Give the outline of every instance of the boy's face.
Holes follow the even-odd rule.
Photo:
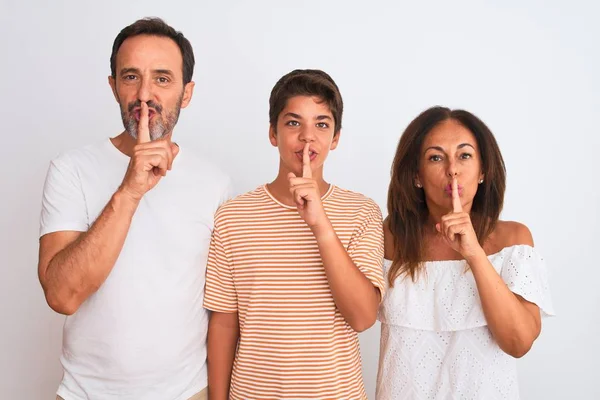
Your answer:
[[[278,117],[276,131],[272,125],[269,131],[269,136],[271,144],[279,149],[280,157],[280,171],[285,173],[292,172],[297,176],[302,176],[302,166],[304,144],[309,143],[311,166],[314,178],[322,177],[323,166],[329,152],[337,147],[340,133],[335,134],[335,127],[334,118],[326,102],[315,96],[296,96],[289,99],[285,107]]]

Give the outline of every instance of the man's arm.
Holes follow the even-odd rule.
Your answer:
[[[229,399],[229,391],[234,359],[236,353],[239,336],[239,330],[238,313],[229,313],[211,312],[208,334],[208,384],[209,398],[212,400],[225,400]]]
[[[73,314],[86,299],[100,287],[111,271],[123,246],[130,224],[138,203],[117,190],[100,215],[87,232],[64,231],[47,234],[40,239],[38,274],[49,306],[58,313],[69,315]]]
[[[148,122],[148,106],[143,102],[138,131],[138,139],[122,184],[105,207],[100,215],[86,232],[63,230],[45,234],[40,240],[38,275],[48,303],[53,310],[63,314],[73,314],[86,299],[99,288],[111,271],[121,251],[134,214],[141,199],[145,193],[153,188],[171,167],[174,158],[178,152],[178,147],[166,139],[150,141]],[[45,200],[52,211],[47,214],[47,218],[54,221],[55,226],[65,223],[62,216],[55,216],[72,205],[70,197],[78,192],[59,178],[54,179],[52,173],[62,177],[63,170],[53,169],[48,177],[52,184],[45,189]],[[62,199],[56,204],[51,201],[55,195]]]

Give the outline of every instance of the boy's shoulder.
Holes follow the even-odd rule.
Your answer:
[[[335,185],[332,195],[329,199],[332,202],[349,208],[368,209],[375,209],[381,212],[380,208],[374,200],[367,196],[359,192],[354,191],[336,186]]]
[[[255,210],[259,212],[260,208],[256,207],[262,203],[267,204],[269,199],[266,193],[263,184],[255,189],[236,196],[227,201],[218,208],[215,219],[222,215],[240,211],[245,212]]]

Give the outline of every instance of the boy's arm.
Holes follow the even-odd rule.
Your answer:
[[[231,313],[211,312],[208,334],[208,395],[211,400],[227,400],[229,397],[229,393],[232,370],[239,337],[239,329],[238,316],[237,312]]]
[[[380,291],[359,269],[352,260],[328,220],[328,225],[313,231],[317,240],[320,253],[333,298],[340,312],[351,327],[357,332],[361,332],[371,327],[375,322],[381,297]]]
[[[323,207],[317,181],[312,178],[309,154],[309,143],[306,143],[303,154],[303,172],[302,177],[297,177],[292,173],[288,174],[289,186],[300,215],[310,228],[316,238],[331,292],[337,307],[349,325],[357,332],[361,332],[372,326],[376,319],[378,306],[381,298],[380,288],[375,287],[374,282],[378,282],[383,288],[383,280],[381,266],[383,259],[383,230],[381,216],[378,207],[374,206],[375,212],[367,210],[366,226],[362,227],[365,233],[356,252],[361,254],[366,264],[370,265],[370,280],[359,268],[350,256],[339,239]]]

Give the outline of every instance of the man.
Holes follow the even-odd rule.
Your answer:
[[[379,207],[365,196],[328,184],[323,177],[323,167],[329,151],[336,148],[340,139],[343,102],[337,86],[327,73],[316,70],[296,70],[281,78],[271,92],[269,140],[278,149],[280,157],[279,170],[275,181],[227,202],[216,214],[208,265],[205,307],[211,310],[208,345],[210,400],[267,398],[366,399],[362,376],[357,333],[373,325],[384,288],[382,269],[383,253],[382,219]]]
[[[120,109],[125,131],[117,136],[80,149],[68,151],[51,162],[44,188],[40,234],[39,278],[48,303],[53,310],[66,315],[61,362],[65,371],[57,396],[66,400],[98,399],[163,400],[206,399],[206,343],[208,314],[202,307],[206,263],[214,213],[228,195],[229,179],[216,168],[173,142],[172,136],[181,108],[185,108],[192,98],[194,57],[191,45],[183,35],[159,19],[142,19],[123,29],[114,41],[109,82]]]

